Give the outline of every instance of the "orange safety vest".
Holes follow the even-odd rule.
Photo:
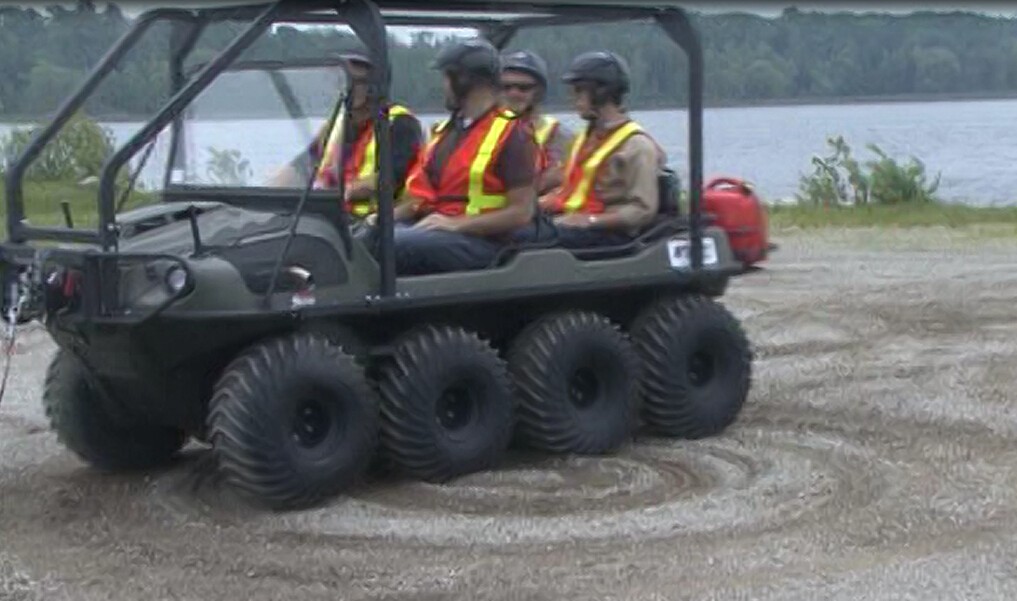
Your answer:
[[[587,137],[585,130],[580,133],[573,142],[565,169],[566,179],[554,198],[553,207],[560,213],[603,213],[604,203],[597,195],[594,184],[600,169],[606,159],[630,137],[644,131],[635,121],[629,121],[617,128],[580,160],[580,155]]]
[[[433,159],[436,146],[445,136],[449,121],[445,120],[432,128],[433,134],[407,179],[408,194],[419,202],[418,211],[427,213],[436,212],[451,216],[474,215],[503,208],[508,204],[504,184],[493,171],[505,139],[519,124],[515,114],[507,110],[495,108],[479,119],[460,141],[443,166],[437,186],[431,184],[427,171]]]
[[[536,158],[536,171],[538,175],[550,167],[551,160],[547,145],[551,137],[557,129],[559,125],[559,121],[553,117],[544,115],[539,122],[531,120],[528,124],[532,132],[537,149]]]
[[[376,139],[373,120],[369,120],[361,129],[351,148],[352,158],[346,164],[343,173],[345,185],[349,185],[359,179],[373,175],[377,169],[377,158]],[[336,162],[336,158],[339,151],[339,140],[343,126],[342,119],[338,120],[330,133],[316,177],[316,184],[320,187],[335,187],[335,171],[331,168]],[[359,217],[365,217],[377,210],[377,197],[373,197],[366,199],[361,199],[347,204],[347,210]],[[391,123],[398,116],[413,116],[412,112],[402,105],[394,104],[389,107],[389,119]],[[396,197],[400,193],[398,182],[395,191]]]

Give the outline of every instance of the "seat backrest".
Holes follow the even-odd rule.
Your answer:
[[[666,167],[658,172],[659,198],[659,202],[658,213],[663,216],[672,217],[680,216],[681,212],[680,202],[681,188],[680,176],[671,168]]]

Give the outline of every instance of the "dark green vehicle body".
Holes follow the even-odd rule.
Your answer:
[[[314,276],[313,304],[295,297],[298,291],[284,278],[266,308],[264,299],[275,258],[287,235],[289,217],[225,204],[205,204],[196,219],[204,252],[195,257],[189,220],[181,216],[192,204],[173,203],[122,214],[121,224],[165,218],[169,223],[129,236],[121,242],[120,308],[98,318],[77,310],[48,315],[47,326],[58,344],[79,350],[84,361],[131,401],[128,411],[199,433],[213,380],[240,349],[262,338],[304,328],[330,329],[339,324],[356,337],[359,352],[383,354],[391,337],[419,322],[459,323],[496,340],[506,340],[537,315],[555,307],[599,310],[626,324],[650,299],[669,293],[707,291],[722,285],[741,270],[727,246],[724,231],[705,227],[703,236],[715,242],[717,261],[695,274],[675,267],[671,239],[688,239],[687,234],[665,237],[621,258],[583,260],[561,248],[527,250],[487,270],[398,278],[394,296],[378,296],[379,265],[364,244],[354,238],[349,254],[335,226],[313,213],[301,217],[284,266],[300,265]],[[183,265],[190,274],[189,291],[176,300],[162,286],[164,270],[171,265]],[[146,257],[165,256],[165,260],[128,260],[131,255]],[[152,264],[165,268],[150,278]]]

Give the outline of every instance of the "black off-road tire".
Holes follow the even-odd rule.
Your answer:
[[[324,338],[332,345],[339,348],[345,353],[355,358],[360,365],[365,365],[368,352],[368,345],[358,335],[354,329],[344,324],[326,320],[307,322],[295,332],[299,335],[317,335]]]
[[[258,343],[234,360],[224,371],[215,387],[207,418],[209,435],[216,461],[224,480],[252,503],[277,510],[299,509],[316,505],[353,487],[360,481],[377,447],[378,411],[377,399],[362,369],[351,356],[318,335],[299,334]]]
[[[603,454],[616,450],[626,442],[634,429],[639,379],[638,357],[627,336],[607,318],[590,312],[565,312],[542,318],[525,329],[512,344],[508,359],[518,398],[517,433],[520,444],[550,453]]]
[[[43,390],[43,405],[51,426],[60,442],[81,459],[97,469],[110,472],[144,470],[168,465],[186,442],[188,436],[182,431],[174,428],[140,423],[125,423],[108,412],[108,403],[82,363],[70,352],[59,349],[48,367]]]
[[[395,348],[393,360],[382,372],[380,383],[382,399],[382,445],[391,466],[399,473],[422,481],[439,482],[497,466],[510,445],[513,426],[513,400],[511,382],[506,364],[489,344],[474,334],[457,327],[428,326],[404,335]]]
[[[670,298],[653,304],[643,312],[632,326],[631,333],[643,365],[641,392],[641,415],[646,426],[654,433],[675,437],[698,439],[718,434],[732,424],[746,402],[751,385],[753,353],[744,330],[732,314],[722,305],[712,299],[701,296],[691,295]]]

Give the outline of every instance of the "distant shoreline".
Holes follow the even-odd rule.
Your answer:
[[[719,100],[704,102],[704,109],[755,108],[769,108],[803,106],[851,106],[871,104],[926,103],[973,101],[1017,100],[1017,91],[997,92],[933,94],[925,93],[872,96],[824,97],[805,97],[759,100]],[[7,114],[0,114],[0,123],[7,125],[26,125],[41,121],[49,121],[53,114],[32,116]],[[90,116],[98,121],[106,123],[125,123],[145,121],[153,115],[100,114]],[[655,103],[648,103],[630,108],[635,111],[684,110],[686,105]],[[262,119],[273,120],[282,118],[282,115],[248,114],[238,113],[229,117],[240,119]],[[441,114],[445,112],[444,106],[413,107],[418,114]],[[546,106],[549,112],[568,112],[572,107],[562,104],[553,104]],[[206,120],[226,119],[228,116],[216,117],[209,116]]]

